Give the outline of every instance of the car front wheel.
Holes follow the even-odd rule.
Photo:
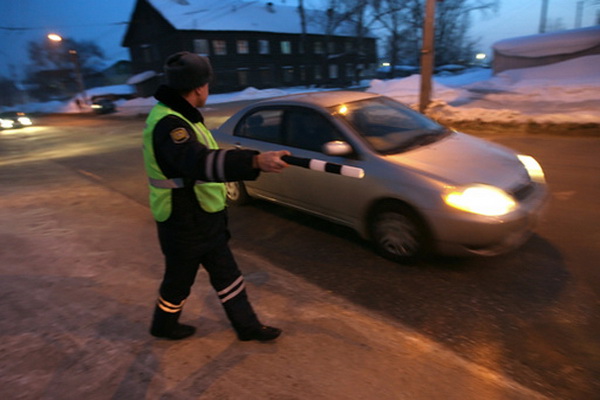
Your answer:
[[[234,205],[242,205],[247,203],[250,199],[243,182],[226,182],[227,197],[228,203]]]
[[[403,205],[389,205],[382,208],[375,213],[371,219],[370,228],[372,240],[378,252],[383,256],[391,260],[402,263],[406,263],[415,261],[423,256],[429,249],[430,245],[429,236],[425,225],[415,212]]]

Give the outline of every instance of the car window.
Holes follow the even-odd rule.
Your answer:
[[[285,144],[289,146],[318,152],[322,152],[323,145],[328,142],[338,140],[342,140],[342,136],[335,126],[320,114],[310,109],[292,108],[287,111],[284,124],[285,126]]]
[[[279,109],[262,109],[246,116],[237,126],[234,135],[268,142],[282,144],[281,131],[281,123],[283,114],[283,110]]]
[[[330,109],[333,113],[349,122],[355,129],[357,133],[361,136],[371,145],[373,149],[383,154],[402,152],[414,147],[428,144],[447,136],[448,131],[435,122],[421,114],[391,99],[378,97],[341,105]]]

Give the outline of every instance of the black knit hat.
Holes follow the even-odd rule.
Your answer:
[[[166,79],[166,84],[173,89],[184,91],[191,90],[204,85],[212,79],[213,71],[209,59],[205,57],[185,51],[176,53],[168,57],[165,63],[164,68]]]

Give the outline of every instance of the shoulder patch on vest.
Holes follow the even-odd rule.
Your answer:
[[[174,143],[179,144],[184,143],[188,140],[189,140],[190,136],[189,132],[184,128],[180,127],[173,129],[170,133],[171,139],[172,139]]]

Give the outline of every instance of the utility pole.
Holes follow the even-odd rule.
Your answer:
[[[575,28],[581,28],[582,23],[582,19],[583,11],[584,1],[578,1],[576,7],[576,13],[575,24]]]
[[[83,77],[81,71],[81,65],[79,55],[77,51],[72,49],[68,51],[72,57],[75,70],[75,75],[79,90],[80,93],[82,94],[84,103],[87,104],[88,102],[87,95],[85,90],[85,86],[83,81]]]
[[[431,82],[433,73],[434,57],[434,30],[435,8],[435,4],[437,0],[427,0],[425,8],[425,14],[423,34],[423,41],[421,53],[421,77],[420,96],[419,111],[423,114],[430,102],[431,96],[432,86]]]
[[[539,33],[545,33],[546,29],[546,25],[548,6],[548,0],[542,0],[542,7],[541,16],[540,20]]]

